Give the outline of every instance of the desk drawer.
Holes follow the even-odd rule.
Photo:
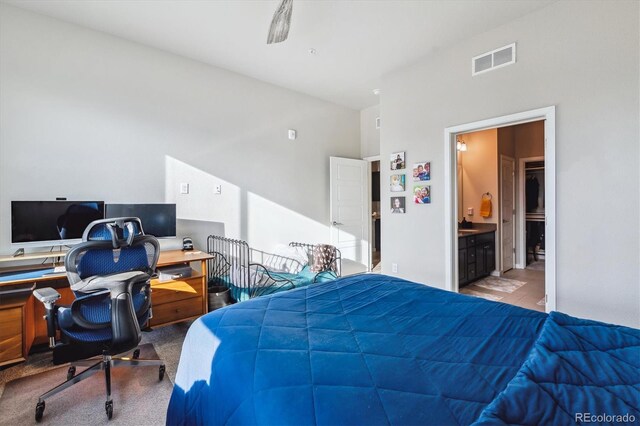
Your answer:
[[[161,283],[153,281],[152,284],[152,291],[151,295],[152,301],[152,305],[155,306],[187,299],[195,297],[203,297],[203,277],[196,277],[183,280],[178,280]]]
[[[10,361],[23,359],[23,334],[22,330],[23,322],[23,308],[20,306],[8,308],[0,308],[0,365]]]
[[[156,326],[172,322],[176,322],[191,317],[204,314],[203,309],[203,301],[202,297],[194,297],[187,299],[153,306],[153,317],[151,320],[151,326]]]

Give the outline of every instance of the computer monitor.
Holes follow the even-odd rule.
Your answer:
[[[11,240],[12,244],[37,246],[68,245],[80,240],[87,225],[93,221],[104,218],[104,201],[11,201]]]
[[[128,217],[136,217],[141,220],[143,229],[145,234],[152,235],[158,238],[168,238],[176,236],[176,204],[107,204],[105,218]]]

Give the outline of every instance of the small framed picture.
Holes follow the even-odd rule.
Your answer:
[[[405,152],[397,152],[390,155],[390,166],[391,170],[400,170],[405,169]]]
[[[406,176],[403,174],[393,174],[390,178],[390,191],[393,192],[404,192],[406,187],[406,181],[405,183]]]
[[[430,185],[414,185],[414,204],[430,204],[431,200]]]
[[[391,197],[391,213],[405,213],[406,209],[406,200],[404,196],[402,197]]]
[[[419,163],[415,163],[413,167],[413,182],[422,181],[430,181],[430,162],[421,162]]]

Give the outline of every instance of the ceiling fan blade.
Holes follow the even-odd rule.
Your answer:
[[[274,14],[269,31],[268,36],[267,44],[279,43],[285,41],[288,36],[290,26],[292,10],[292,0],[283,0]]]

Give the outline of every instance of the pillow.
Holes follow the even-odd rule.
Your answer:
[[[233,285],[240,288],[245,288],[257,286],[265,286],[272,280],[263,271],[265,270],[255,265],[252,265],[248,268],[235,262],[230,269],[230,280]]]
[[[305,250],[301,247],[290,247],[283,244],[276,246],[273,253],[266,256],[263,264],[269,271],[296,274],[300,272],[309,262],[309,260]]]
[[[314,272],[321,272],[330,270],[334,267],[334,263],[333,263],[336,259],[336,249],[334,246],[326,244],[318,244],[314,247],[313,254],[313,263],[311,266],[311,270]]]

